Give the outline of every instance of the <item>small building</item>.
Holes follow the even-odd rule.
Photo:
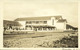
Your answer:
[[[13,29],[14,30],[15,29],[19,29],[22,25],[19,23],[15,21],[3,20],[3,25],[4,29],[8,30]]]
[[[66,24],[66,30],[78,31],[78,28],[76,27],[71,26],[70,24]]]

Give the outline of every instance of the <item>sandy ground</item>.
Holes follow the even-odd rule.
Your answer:
[[[49,42],[51,44],[52,42],[60,39],[66,36],[68,36],[68,33],[48,33],[48,35],[46,34],[46,36],[43,37],[36,37],[31,35],[24,34],[24,35],[18,35],[19,38],[16,37],[13,37],[13,38],[7,38],[6,37],[4,38],[4,45],[11,48],[44,48],[39,46],[39,45],[43,44],[44,42]],[[31,36],[30,38],[29,36]],[[7,36],[5,35],[5,36]],[[42,34],[41,34],[42,35]],[[16,36],[16,35],[15,35]],[[38,35],[39,36],[39,35]]]

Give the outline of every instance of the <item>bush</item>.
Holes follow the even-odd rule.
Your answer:
[[[40,45],[39,46],[45,47],[49,47],[52,48],[54,47],[61,48],[59,47],[64,48],[77,48],[78,46],[78,36],[70,36],[70,38],[66,37],[65,37],[60,40],[53,41],[52,43],[48,42],[44,42]]]
[[[70,38],[63,38],[59,41],[60,42],[54,41],[58,43],[53,43],[56,44],[52,47],[64,47],[69,48],[70,47],[71,48],[78,47],[78,36],[70,36]]]

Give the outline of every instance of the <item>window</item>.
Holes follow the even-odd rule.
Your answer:
[[[54,20],[52,20],[52,25],[54,25]]]
[[[32,21],[26,21],[26,24],[32,24]]]
[[[40,21],[38,22],[41,24],[44,22]]]
[[[28,22],[29,21],[26,21],[26,25]]]
[[[33,22],[29,21],[29,25],[30,24]]]
[[[35,22],[35,21],[31,21],[33,25]]]
[[[38,28],[38,30],[42,30],[42,28]]]
[[[40,23],[38,22],[40,21],[36,21],[36,24]]]
[[[47,24],[47,21],[44,21],[44,24]]]

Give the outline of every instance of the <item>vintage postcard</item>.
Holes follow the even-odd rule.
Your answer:
[[[2,44],[3,48],[78,48],[79,48],[78,37],[79,39],[78,28],[79,30],[78,25],[78,1],[62,1],[46,0],[6,0],[4,1],[3,2],[3,7],[2,5],[3,9],[2,7],[3,11],[3,16],[2,20],[3,22],[2,26],[3,24],[2,30],[3,28],[3,46]],[[64,50],[66,49],[62,49]]]

